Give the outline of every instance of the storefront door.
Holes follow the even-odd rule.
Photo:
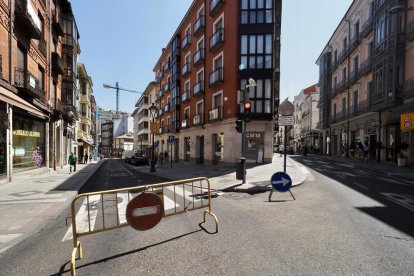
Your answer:
[[[7,158],[7,139],[6,134],[7,136],[8,121],[8,117],[6,109],[7,105],[6,103],[2,102],[0,102],[0,176],[6,174]]]

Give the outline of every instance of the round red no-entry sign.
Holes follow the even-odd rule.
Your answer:
[[[158,224],[161,219],[164,215],[164,207],[162,199],[157,194],[150,192],[143,192],[131,200],[128,204],[126,210],[126,218],[131,227],[137,230],[144,231],[152,228]]]

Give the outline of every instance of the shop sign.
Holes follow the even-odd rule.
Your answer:
[[[40,137],[40,132],[35,131],[19,130],[14,130],[13,133],[13,135],[19,136],[32,137]]]
[[[404,114],[401,114],[400,121],[400,125],[401,131],[408,130],[414,130],[414,113],[408,113]]]

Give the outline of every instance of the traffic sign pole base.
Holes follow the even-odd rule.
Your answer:
[[[274,190],[273,188],[270,192],[269,197],[269,202],[272,202],[272,197]],[[288,190],[291,195],[294,201],[295,200],[296,200],[293,194],[290,190]]]

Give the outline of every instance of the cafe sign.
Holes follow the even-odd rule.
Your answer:
[[[13,135],[19,136],[32,137],[40,137],[40,132],[35,131],[21,130],[14,130],[13,133]]]

